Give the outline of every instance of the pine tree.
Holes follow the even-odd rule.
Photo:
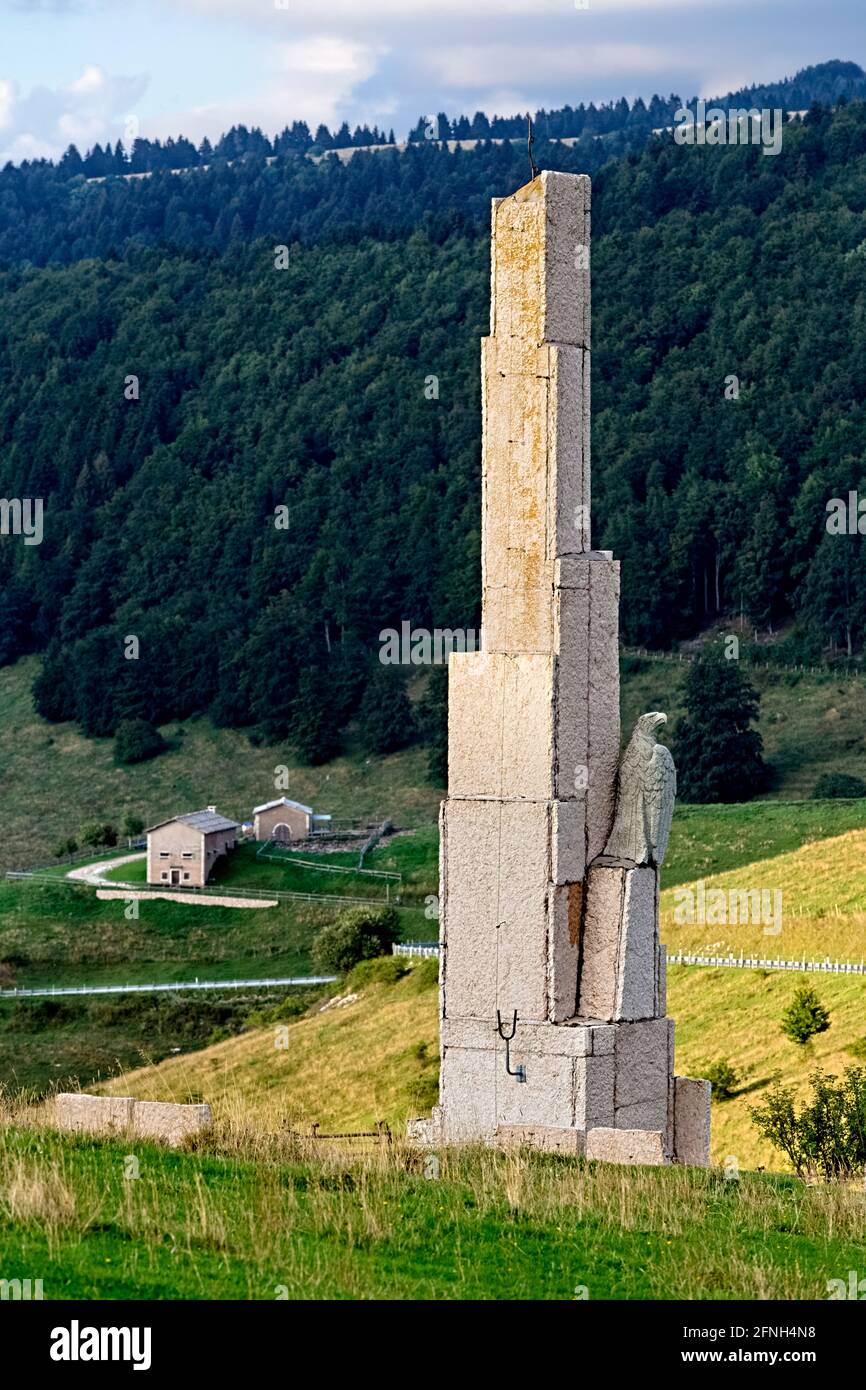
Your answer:
[[[717,652],[692,664],[684,683],[683,694],[686,713],[677,724],[672,741],[672,748],[677,767],[679,793],[684,801],[701,803],[732,802],[751,799],[764,784],[767,770],[762,757],[762,740],[759,732],[749,727],[759,717],[759,696],[734,659],[728,660]]]

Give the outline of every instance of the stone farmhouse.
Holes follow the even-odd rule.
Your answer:
[[[254,807],[254,838],[258,841],[276,840],[282,842],[304,839],[326,830],[331,819],[330,815],[317,815],[310,807],[283,797]]]
[[[182,814],[158,824],[147,831],[147,880],[150,885],[204,886],[218,857],[234,848],[239,824],[218,813],[213,805],[203,810]]]

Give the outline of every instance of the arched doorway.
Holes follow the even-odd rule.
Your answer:
[[[280,823],[274,826],[272,833],[272,838],[277,842],[283,844],[288,843],[292,838],[291,828],[285,823]]]

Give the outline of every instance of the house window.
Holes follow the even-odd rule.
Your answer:
[[[184,871],[183,873],[183,877],[185,881],[189,881],[191,876],[189,871]]]
[[[160,851],[160,858],[162,859],[169,858],[169,851]]]
[[[194,857],[193,852],[182,852],[182,859],[191,859]]]
[[[162,871],[161,874],[161,880],[166,881],[168,880],[168,872],[166,871]]]

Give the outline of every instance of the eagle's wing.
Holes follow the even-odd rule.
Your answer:
[[[676,770],[672,755],[667,747],[661,744],[656,744],[646,770],[644,786],[648,828],[653,862],[658,865],[662,863],[667,846],[674,808],[676,792]]]

